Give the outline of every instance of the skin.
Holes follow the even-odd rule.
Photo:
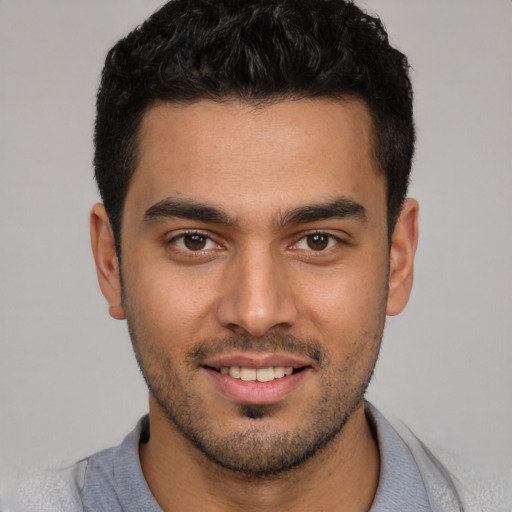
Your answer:
[[[127,318],[136,354],[150,388],[151,439],[140,448],[141,464],[150,489],[163,510],[261,510],[264,505],[279,510],[369,510],[378,485],[379,452],[364,413],[363,396],[377,358],[386,314],[397,315],[407,303],[412,284],[413,260],[417,242],[417,202],[406,200],[390,244],[387,239],[385,178],[372,156],[372,123],[363,102],[302,99],[257,107],[245,103],[201,101],[189,105],[158,104],[145,113],[139,135],[139,159],[125,202],[121,237],[123,292],[110,223],[102,205],[96,205],[91,212],[91,236],[100,285],[114,319]],[[275,400],[270,393],[255,396],[251,415],[244,404],[223,391],[204,363],[245,356],[253,363],[264,357],[290,357],[306,367],[293,387]],[[284,468],[286,456],[313,447],[306,460],[292,469]],[[207,207],[201,219],[191,217],[189,205]],[[321,216],[319,204],[331,213]],[[271,469],[264,474],[265,464],[274,464]]]

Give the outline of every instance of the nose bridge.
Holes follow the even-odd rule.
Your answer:
[[[286,263],[269,247],[264,244],[254,244],[239,250],[229,265],[226,277],[226,285],[217,305],[217,313],[219,322],[224,326],[236,331],[244,330],[244,334],[254,336],[261,336],[271,329],[277,326],[289,326],[295,322],[296,312],[292,292],[288,285],[286,275]]]

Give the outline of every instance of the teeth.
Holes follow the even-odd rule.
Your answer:
[[[257,372],[257,370],[253,368],[241,368],[240,372],[240,376],[241,380],[246,381],[252,381],[256,380]]]
[[[267,382],[287,376],[292,374],[294,368],[290,367],[271,367],[259,369],[241,367],[237,366],[233,366],[229,367],[220,367],[220,373],[224,375],[228,375],[236,379],[240,379],[244,381],[252,381]]]
[[[274,380],[275,376],[275,372],[273,368],[271,366],[270,368],[260,369],[257,370],[256,375],[256,379],[260,382],[266,382]]]
[[[239,379],[240,379],[241,375],[240,374],[240,367],[236,366],[233,366],[229,368],[229,375],[234,378]]]
[[[284,367],[275,367],[274,370],[274,378],[281,378],[285,376],[285,371]]]

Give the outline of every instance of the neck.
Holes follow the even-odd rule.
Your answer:
[[[297,468],[276,475],[265,477],[251,477],[223,468],[212,462],[178,432],[163,415],[157,405],[150,401],[150,440],[139,448],[143,473],[151,490],[163,511],[208,510],[213,512],[230,511],[254,511],[269,507],[275,510],[300,512],[313,510],[348,511],[364,511],[369,510],[377,488],[379,476],[379,455],[377,446],[365,416],[363,401],[355,409],[341,432],[320,451]]]

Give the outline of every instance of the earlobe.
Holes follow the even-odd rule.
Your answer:
[[[389,287],[387,305],[387,314],[391,316],[399,314],[407,304],[413,284],[413,272],[414,258],[418,240],[418,217],[419,207],[417,201],[413,199],[407,199],[403,205],[400,216],[396,224],[392,238],[390,253],[389,270]]]
[[[102,292],[109,305],[109,312],[112,317],[116,319],[121,320],[125,318],[125,313],[122,304],[121,282],[119,264],[116,252],[113,233],[109,218],[103,204],[98,203],[91,209],[90,220],[91,244],[96,266],[98,281]]]

